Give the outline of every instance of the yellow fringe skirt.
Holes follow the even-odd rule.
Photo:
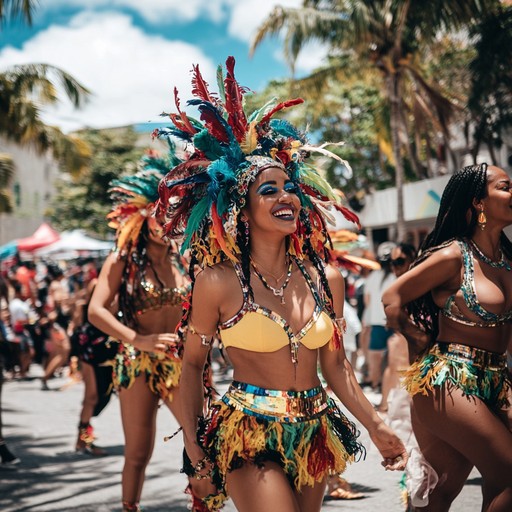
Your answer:
[[[126,388],[130,388],[138,376],[144,375],[147,383],[151,391],[163,400],[172,401],[172,389],[178,386],[179,381],[181,374],[181,361],[176,350],[170,350],[164,353],[152,353],[138,350],[131,345],[120,343],[119,350],[113,362],[113,384],[115,389]]]
[[[420,392],[425,395],[449,381],[460,389],[464,395],[474,396],[480,399],[493,409],[500,409],[505,406],[509,406],[508,395],[511,385],[507,369],[506,355],[488,351],[470,346],[455,343],[437,342],[427,353],[411,365],[404,374],[403,385],[412,396]]]
[[[282,467],[292,487],[299,492],[305,486],[312,486],[322,481],[329,475],[343,473],[347,463],[364,456],[366,450],[357,440],[359,433],[354,425],[338,408],[332,399],[328,398],[324,389],[320,386],[306,391],[290,391],[270,390],[235,381],[224,396],[218,401],[213,403],[208,416],[199,428],[198,437],[213,465],[212,479],[218,490],[218,494],[207,497],[204,501],[209,510],[218,510],[227,498],[226,487],[226,474],[240,467],[246,462],[261,465],[266,461],[274,461]],[[190,474],[190,465],[185,464],[184,472]]]

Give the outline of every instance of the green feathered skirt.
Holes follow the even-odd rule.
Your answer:
[[[445,382],[449,382],[458,387],[464,395],[477,397],[492,409],[496,410],[510,405],[508,395],[511,384],[507,369],[506,355],[456,343],[437,342],[427,353],[411,365],[404,373],[403,384],[407,391],[412,395],[419,393],[426,395],[437,387],[442,386]]]
[[[138,376],[144,375],[147,383],[151,391],[163,400],[172,401],[172,389],[178,386],[182,367],[180,357],[175,349],[160,353],[153,353],[138,350],[131,345],[120,343],[118,352],[113,361],[113,384],[116,390],[123,388],[127,389],[131,387]]]
[[[299,492],[305,486],[314,486],[330,475],[343,473],[347,464],[365,455],[365,449],[357,440],[359,433],[353,423],[341,412],[332,399],[328,398],[324,389],[319,387],[304,391],[290,391],[270,390],[235,381],[223,397],[212,404],[209,415],[199,429],[198,438],[213,465],[212,480],[218,490],[218,494],[207,497],[204,501],[210,510],[218,510],[227,498],[226,485],[226,475],[246,463],[262,465],[267,461],[274,461],[282,467],[293,489]]]

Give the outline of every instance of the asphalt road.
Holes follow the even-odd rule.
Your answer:
[[[21,459],[20,465],[9,467],[0,466],[0,512],[36,512],[55,511],[96,512],[120,512],[120,484],[123,461],[123,437],[117,397],[113,397],[111,403],[93,423],[98,439],[97,444],[107,449],[109,455],[100,459],[74,453],[83,388],[82,382],[71,382],[66,376],[49,381],[50,391],[41,391],[38,377],[42,371],[36,365],[31,368],[32,380],[13,380],[5,382],[2,396],[3,406],[4,436],[10,449]],[[179,472],[181,465],[181,437],[177,436],[169,442],[164,442],[163,437],[176,430],[177,424],[167,408],[162,408],[158,414],[157,437],[154,453],[148,469],[141,502],[146,512],[187,512],[188,497],[182,492],[187,484],[185,476]],[[365,499],[349,501],[325,501],[321,510],[403,512],[398,483],[402,474],[383,471],[379,455],[364,431],[361,438],[367,449],[366,460],[353,464],[344,475],[354,488],[365,493]],[[481,509],[480,475],[474,470],[452,508],[453,512],[475,512]],[[232,512],[236,510],[232,502],[228,502],[225,511]],[[376,403],[378,396],[369,394],[368,398]],[[280,510],[277,506],[272,512]]]

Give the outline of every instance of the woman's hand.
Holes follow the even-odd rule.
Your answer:
[[[178,335],[173,333],[160,333],[158,334],[153,334],[145,335],[137,334],[131,344],[139,350],[149,352],[166,352],[169,350],[175,349],[179,341]]]
[[[408,459],[408,455],[405,446],[395,433],[383,422],[377,426],[377,428],[369,433],[372,440],[380,452],[384,459],[381,463],[386,470],[404,470]]]
[[[198,498],[203,498],[211,494],[215,494],[217,491],[210,478],[213,467],[212,462],[207,458],[203,449],[199,446],[197,442],[190,442],[185,441],[185,450],[195,470],[195,474],[193,476],[189,476],[190,485],[194,496]]]

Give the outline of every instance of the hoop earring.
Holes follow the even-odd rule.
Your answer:
[[[483,209],[483,207],[482,207],[478,215],[477,222],[479,226],[482,231],[484,230],[487,222],[487,219]]]

